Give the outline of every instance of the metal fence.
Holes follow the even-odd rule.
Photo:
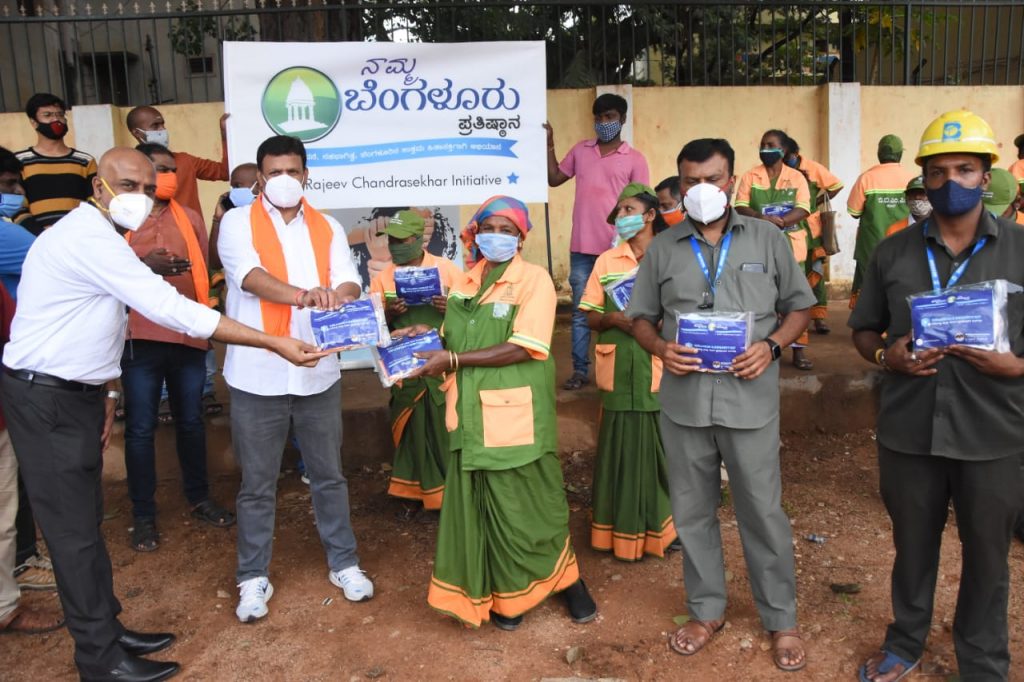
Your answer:
[[[70,104],[186,103],[222,100],[222,41],[411,41],[450,42],[504,40],[546,40],[548,87],[556,88],[628,83],[640,85],[806,85],[837,81],[895,85],[1024,84],[1024,3],[1020,0],[966,0],[962,2],[857,0],[791,1],[689,0],[685,2],[593,2],[481,0],[143,0],[0,0],[0,109],[18,111],[33,92],[48,91],[62,95]]]

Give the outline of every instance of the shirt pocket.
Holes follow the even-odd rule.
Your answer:
[[[614,389],[616,344],[595,344],[595,368],[597,389],[611,393]]]
[[[487,390],[480,390],[479,395],[482,407],[483,439],[484,446],[490,448],[533,445],[535,441],[532,389],[528,386],[514,388]]]
[[[738,269],[727,269],[722,275],[722,286],[717,288],[715,306],[718,311],[752,312],[756,315],[774,314],[777,300],[777,288],[773,277],[767,273],[743,271]]]

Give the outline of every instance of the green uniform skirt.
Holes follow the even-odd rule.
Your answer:
[[[446,459],[449,455],[448,433],[445,424],[445,407],[443,401],[439,406],[421,381],[415,384],[393,387],[391,409],[393,439],[396,447],[388,492],[392,496],[421,501],[425,509],[438,510],[442,505],[446,468]]]
[[[661,439],[658,412],[604,410],[602,414],[593,486],[593,511],[591,529],[592,548],[602,551],[612,551],[617,559],[637,562],[646,554],[663,557],[667,547],[676,537],[671,511],[664,450]]]
[[[461,451],[455,451],[449,461],[444,503],[441,513],[434,569],[428,594],[429,605],[475,628],[490,620],[491,611],[507,617],[518,616],[538,605],[551,594],[568,588],[580,578],[569,534],[569,511],[565,496],[560,461],[555,453],[547,453],[537,460],[513,469],[462,471]]]

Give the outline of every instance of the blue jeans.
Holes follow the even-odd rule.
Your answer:
[[[587,283],[597,259],[596,255],[571,252],[569,282],[572,292],[572,306],[571,349],[574,372],[587,376],[589,371],[589,363],[590,329],[587,323],[587,318],[585,313],[578,308]]]
[[[206,352],[205,361],[205,380],[203,388],[202,397],[213,396],[215,391],[213,379],[217,371],[216,357],[214,349],[212,348]],[[161,391],[160,400],[164,401],[168,399],[166,381],[162,386]]]
[[[127,342],[122,360],[122,384],[124,391],[125,423],[125,458],[129,490],[135,518],[155,518],[156,510],[154,498],[156,486],[155,441],[161,386],[166,382],[170,407],[174,420],[177,453],[182,472],[184,492],[189,504],[195,505],[208,499],[208,489],[205,430],[201,403],[203,384],[205,380],[205,351],[180,344],[141,340]]]

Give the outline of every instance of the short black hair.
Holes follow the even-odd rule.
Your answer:
[[[592,112],[595,116],[611,110],[617,111],[621,117],[625,117],[627,112],[628,105],[626,100],[621,96],[610,93],[606,93],[597,97],[593,103]]]
[[[978,154],[968,153],[969,155],[977,157],[981,161],[983,172],[990,172],[992,168],[992,159],[990,155],[984,154]],[[922,169],[922,174],[927,171],[928,162],[933,156],[923,158]]]
[[[787,135],[783,141],[782,146],[785,154],[799,154],[800,150],[800,147],[797,141]]]
[[[173,157],[173,153],[169,149],[162,145],[155,143],[141,143],[136,146],[135,149],[141,152],[151,159],[156,154],[168,155]]]
[[[663,190],[668,189],[673,197],[677,199],[681,199],[680,184],[679,186],[680,179],[678,175],[663,179],[655,188],[655,192],[660,192]]]
[[[283,135],[277,135],[266,139],[265,141],[261,143],[257,151],[256,162],[258,170],[262,172],[262,162],[266,156],[275,156],[296,155],[300,156],[303,169],[306,169],[307,159],[307,155],[303,142],[295,137]]]
[[[24,165],[19,161],[14,153],[4,147],[0,147],[0,173],[15,173],[20,175]]]
[[[722,138],[701,138],[689,141],[679,152],[676,162],[678,168],[683,161],[704,162],[716,154],[723,156],[727,161],[730,176],[734,175],[735,153],[729,142]]]
[[[67,109],[65,102],[58,96],[48,93],[36,93],[30,97],[26,104],[25,109],[26,115],[31,119],[35,120],[38,110],[43,107],[57,105],[63,110]]]
[[[772,136],[777,137],[780,143],[780,146],[784,149],[786,148],[787,140],[791,140],[790,139],[786,132],[778,129],[769,129],[762,134],[762,139],[767,136]]]

